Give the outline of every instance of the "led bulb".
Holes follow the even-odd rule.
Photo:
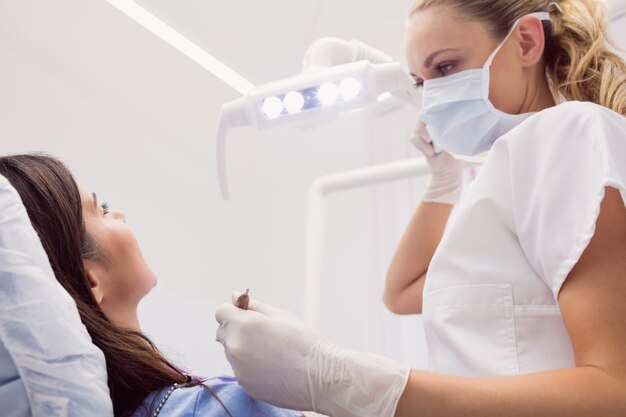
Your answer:
[[[353,78],[348,78],[343,80],[340,84],[339,89],[341,97],[346,101],[349,101],[355,98],[360,94],[361,90],[361,83]]]
[[[262,109],[263,111],[269,119],[274,119],[281,115],[283,108],[283,104],[281,100],[277,97],[269,97],[263,102]]]
[[[320,103],[327,106],[332,104],[336,102],[339,96],[339,92],[338,88],[335,84],[329,83],[325,83],[320,86],[317,95],[318,99]]]
[[[285,95],[283,102],[285,109],[291,114],[300,112],[303,109],[305,102],[303,95],[298,92],[290,92]]]
[[[386,92],[379,95],[377,101],[380,103],[392,98],[393,96],[390,92]]]

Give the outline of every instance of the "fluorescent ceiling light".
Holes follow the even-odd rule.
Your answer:
[[[193,61],[210,72],[225,83],[244,95],[254,87],[253,84],[248,81],[239,74],[205,51],[193,42],[168,25],[151,13],[133,1],[129,0],[105,0],[133,20],[176,49]]]

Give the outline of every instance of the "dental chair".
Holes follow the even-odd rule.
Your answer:
[[[0,417],[113,417],[113,412],[107,382],[106,366],[102,352],[94,345],[80,319],[75,303],[55,278],[42,245],[30,222],[19,195],[6,179],[0,175]]]

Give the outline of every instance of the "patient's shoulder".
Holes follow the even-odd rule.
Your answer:
[[[206,380],[201,384],[190,387],[182,387],[173,390],[165,402],[159,413],[159,417],[224,417],[230,414],[234,416],[293,417],[302,415],[300,413],[275,407],[263,402],[254,399],[247,395],[234,377],[214,377]],[[170,387],[169,387],[147,397],[142,407],[136,411],[133,417],[145,416],[155,412],[159,404],[168,394]]]

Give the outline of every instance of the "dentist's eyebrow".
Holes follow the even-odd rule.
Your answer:
[[[457,48],[445,48],[434,52],[425,60],[424,65],[425,68],[429,68],[436,57],[441,54],[448,51],[455,51],[459,49]]]
[[[93,199],[94,203],[94,208],[97,212],[98,210],[98,205],[97,196],[95,192],[92,192]]]

